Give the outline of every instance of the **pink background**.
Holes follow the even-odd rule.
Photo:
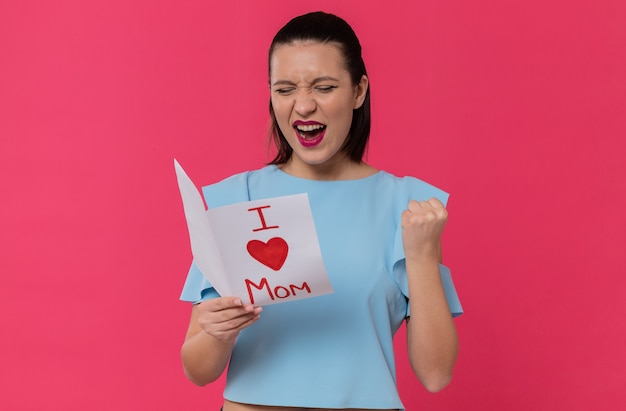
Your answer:
[[[402,348],[399,355],[399,387],[408,410],[553,410],[624,409],[626,331],[622,298],[626,285],[626,6],[622,0],[503,1],[499,0],[410,2],[265,1],[1,1],[0,11],[0,189],[0,409],[140,410],[218,409],[223,382],[199,389],[184,379],[178,353],[186,329],[190,306],[177,300],[191,256],[172,160],[178,158],[195,181],[207,184],[239,171],[260,167],[267,159],[267,93],[266,51],[273,33],[293,15],[317,9],[339,13],[352,23],[364,46],[372,89],[374,122],[368,161],[391,172],[418,176],[451,192],[444,259],[451,268],[466,312],[457,322],[462,346],[453,384],[437,396],[426,393],[410,373]]]

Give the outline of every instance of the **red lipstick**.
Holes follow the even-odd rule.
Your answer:
[[[325,135],[326,127],[324,124],[314,121],[306,121],[296,120],[293,124],[294,129],[298,138],[298,140],[303,147],[314,147],[321,143]]]

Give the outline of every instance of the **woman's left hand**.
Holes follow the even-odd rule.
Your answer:
[[[434,197],[426,201],[411,201],[402,215],[402,231],[409,291],[410,316],[407,320],[407,343],[409,360],[414,371],[424,386],[431,392],[438,392],[450,382],[454,365],[458,351],[458,339],[454,322],[450,313],[440,276],[441,250],[441,236],[447,220],[448,214],[443,204]]]
[[[443,204],[437,198],[432,198],[426,201],[421,201],[411,200],[407,209],[402,214],[402,234],[405,256],[408,258],[427,258],[436,257],[439,261],[441,258],[441,241],[441,236],[447,220],[448,214]]]

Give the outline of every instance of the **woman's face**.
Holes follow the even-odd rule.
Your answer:
[[[349,163],[349,159],[341,150],[348,136],[354,111],[363,104],[368,85],[368,78],[364,75],[358,85],[353,85],[349,73],[346,69],[343,56],[337,44],[306,41],[279,46],[274,49],[270,62],[270,78],[271,100],[278,126],[293,150],[293,154],[288,166],[292,173],[304,176],[315,170],[330,170]]]

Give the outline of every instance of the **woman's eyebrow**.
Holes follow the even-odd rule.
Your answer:
[[[272,86],[284,85],[295,86],[295,83],[292,82],[287,80],[277,80],[276,82],[272,83]]]
[[[338,82],[339,80],[333,77],[329,76],[324,76],[316,78],[315,78],[312,83],[313,84],[326,81],[333,81]]]
[[[321,82],[328,81],[333,81],[338,82],[339,80],[331,76],[322,76],[314,79],[314,80],[309,84],[314,85]],[[293,86],[297,86],[296,84],[291,81],[287,80],[278,80],[273,83],[272,82],[272,86],[286,85]]]

